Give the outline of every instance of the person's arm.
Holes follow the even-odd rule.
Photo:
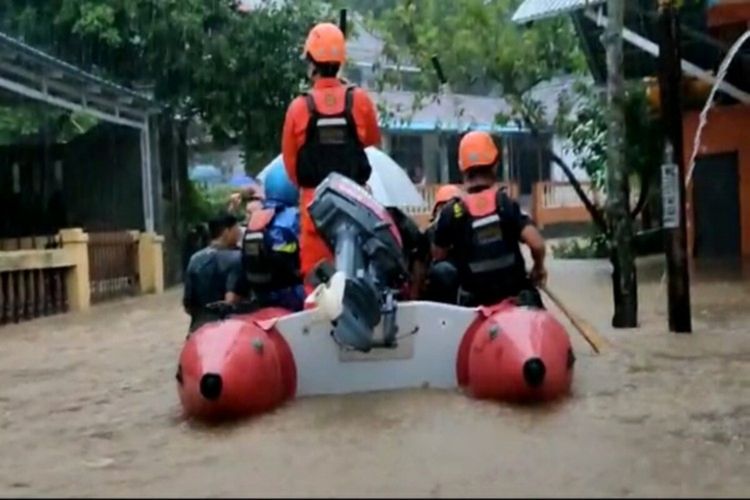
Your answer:
[[[227,270],[224,301],[230,304],[237,304],[247,292],[247,287],[245,281],[245,275],[240,255],[237,251],[237,255],[233,255],[229,266]]]
[[[386,207],[398,229],[401,236],[404,255],[407,261],[408,269],[411,284],[410,291],[412,299],[418,297],[421,291],[425,275],[425,268],[424,263],[426,259],[426,254],[430,251],[423,252],[423,235],[414,221],[401,210],[397,207]]]
[[[539,266],[544,267],[544,263],[546,255],[546,245],[543,237],[537,228],[533,224],[529,224],[521,231],[521,240],[529,247],[535,266]]]
[[[354,92],[353,101],[353,114],[357,122],[360,139],[365,147],[374,146],[379,148],[381,141],[381,135],[376,106],[368,94],[362,89],[357,88]]]
[[[519,205],[516,201],[510,201],[511,213],[511,220],[517,231],[518,239],[529,247],[533,262],[533,266],[531,272],[531,279],[538,285],[546,283],[547,272],[545,266],[546,250],[546,244],[544,238],[534,224],[532,220],[526,213],[522,211]]]
[[[184,287],[182,303],[184,310],[188,315],[191,315],[192,295],[192,276],[188,269],[186,273],[184,283]]]
[[[291,182],[296,186],[298,185],[297,176],[297,158],[299,149],[302,145],[297,142],[297,132],[298,122],[301,116],[307,112],[305,102],[303,98],[297,97],[290,105],[287,111],[282,134],[282,157],[287,174]]]
[[[463,216],[462,210],[456,208],[457,202],[448,202],[439,213],[435,226],[431,248],[431,255],[434,262],[447,259],[450,248],[453,244],[454,234],[454,220]]]
[[[257,185],[252,185],[240,189],[230,195],[228,206],[230,212],[239,210],[243,201],[250,202],[258,200],[262,200],[264,196],[261,187]]]

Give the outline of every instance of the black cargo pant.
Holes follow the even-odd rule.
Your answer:
[[[496,304],[510,297],[516,297],[520,305],[542,309],[545,308],[539,291],[527,277],[510,290],[501,290],[488,286],[480,290],[466,290],[460,287],[459,273],[455,265],[447,260],[432,263],[427,274],[427,282],[424,300],[470,307],[476,307],[481,305],[488,306]]]

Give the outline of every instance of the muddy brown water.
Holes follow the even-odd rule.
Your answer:
[[[486,496],[696,496],[725,497],[750,495],[750,288],[744,281],[698,281],[694,288],[694,335],[666,334],[665,295],[658,288],[660,261],[642,263],[641,329],[614,332],[607,327],[611,310],[611,293],[606,262],[552,262],[549,286],[614,344],[601,356],[593,356],[577,335],[570,329],[578,355],[573,395],[568,400],[548,407],[516,407],[470,400],[458,393],[422,390],[297,400],[271,415],[221,428],[204,428],[181,420],[173,373],[188,321],[179,308],[179,289],[161,296],[131,299],[95,307],[89,313],[56,317],[0,329],[0,496],[164,497],[285,496],[414,496],[419,497]]]

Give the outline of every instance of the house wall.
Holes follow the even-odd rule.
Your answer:
[[[87,231],[102,231],[122,229],[144,230],[143,203],[141,180],[141,157],[139,132],[132,129],[104,124],[97,127],[88,133],[75,139],[64,148],[63,159],[63,190],[70,223]]]
[[[30,144],[18,145],[0,146],[0,211],[3,215],[0,219],[0,237],[14,237],[45,234],[53,234],[66,225],[65,211],[59,209],[59,192],[61,173],[61,151],[57,145]]]
[[[571,168],[575,177],[582,182],[587,182],[590,180],[588,174],[582,169],[578,168],[574,168],[577,158],[575,154],[566,150],[566,145],[568,141],[562,138],[555,136],[552,140],[552,151],[558,156]],[[550,182],[568,182],[568,179],[563,170],[563,169],[554,163],[551,164]]]
[[[443,159],[444,154],[441,150],[440,136],[437,132],[431,133],[409,134],[384,130],[381,146],[383,150],[397,162],[408,170],[411,168],[404,161],[410,162],[415,161],[421,165],[425,184],[435,184],[441,182],[441,171],[447,159]],[[409,138],[420,138],[413,141]]]
[[[433,184],[438,183],[440,179],[439,175],[441,168],[441,152],[439,136],[436,134],[429,134],[424,136],[422,145],[423,155],[423,162],[425,166],[425,184]]]
[[[707,20],[708,26],[713,28],[732,24],[747,23],[750,19],[750,0],[710,0],[707,16]]]
[[[11,237],[35,234],[52,234],[65,227],[80,227],[90,230],[143,229],[141,178],[140,169],[141,161],[139,132],[123,127],[101,125],[67,144],[36,144],[7,146],[0,148],[0,207],[5,214],[14,214],[0,222],[0,236]]]
[[[182,196],[186,191],[188,180],[188,150],[186,142],[186,128],[181,127],[168,116],[161,115],[152,128],[158,134],[159,154],[158,163],[160,167],[161,182],[157,183],[161,188],[160,199],[161,217],[156,220],[161,223],[161,228],[157,231],[164,236],[163,250],[164,280],[167,287],[178,283],[182,280],[183,262],[185,250],[186,231],[182,224],[184,205],[185,201]]]
[[[382,148],[399,163],[411,172],[414,164],[420,164],[423,170],[425,184],[443,184],[460,182],[460,174],[457,161],[459,137],[458,132],[429,132],[411,133],[404,131],[383,130]],[[553,171],[549,154],[545,153],[546,147],[538,144],[536,139],[525,133],[514,133],[504,136],[500,135],[496,136],[497,146],[503,148],[503,167],[498,173],[500,178],[519,182],[522,187],[519,195],[531,195],[533,183],[558,179],[550,177],[554,174],[558,176],[560,181],[568,182],[560,169]],[[562,152],[562,146],[558,142],[556,153],[568,161],[571,166],[575,159]],[[576,175],[582,180],[587,180],[586,173],[579,170]],[[542,140],[551,140],[551,137],[545,136]]]
[[[235,146],[224,149],[212,149],[204,151],[192,151],[189,164],[190,167],[203,164],[213,165],[219,169],[227,180],[234,175],[240,175],[245,173],[245,163],[243,157],[242,148]]]
[[[736,105],[734,106],[714,108],[708,115],[708,120],[703,130],[701,142],[698,156],[737,152],[738,157],[741,237],[741,251],[743,257],[750,257],[750,105]],[[699,116],[698,111],[684,114],[683,121],[683,139],[684,143],[683,154],[686,170],[690,168],[690,158],[692,154],[694,137],[699,123]],[[688,236],[688,252],[692,256],[694,245],[694,223],[692,187],[687,192],[686,217]]]

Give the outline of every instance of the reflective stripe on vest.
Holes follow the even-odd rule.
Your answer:
[[[337,117],[333,118],[321,118],[317,120],[317,124],[319,127],[338,126],[346,126],[347,122],[345,118],[341,117]]]
[[[472,273],[477,274],[488,272],[499,271],[509,268],[515,265],[516,259],[516,255],[512,254],[505,254],[495,258],[469,263],[469,268]]]
[[[482,192],[465,196],[463,200],[471,216],[471,248],[468,268],[472,275],[503,274],[507,271],[512,271],[517,264],[517,257],[512,246],[512,242],[505,241],[503,233],[502,220],[498,206],[499,196],[497,186]]]
[[[346,176],[361,184],[365,184],[370,176],[371,167],[363,146],[357,132],[356,122],[352,111],[355,87],[350,86],[344,90],[344,107],[340,112],[332,114],[321,114],[317,108],[312,92],[305,93],[305,100],[310,118],[307,127],[305,141],[299,150],[297,160],[297,179],[300,187],[315,188],[333,171]]]

